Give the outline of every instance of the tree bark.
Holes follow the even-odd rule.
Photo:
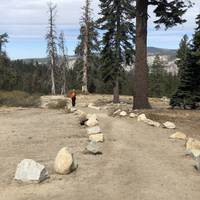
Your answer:
[[[137,0],[136,3],[136,61],[135,65],[134,82],[134,97],[133,108],[136,109],[146,109],[151,108],[151,107],[148,100],[148,76],[147,55],[147,32],[148,12],[148,0]]]
[[[116,78],[115,83],[113,90],[113,103],[119,103],[119,82],[118,78]]]
[[[89,18],[90,12],[89,14],[90,5],[90,1],[88,0],[86,0],[85,13],[84,19],[85,21],[85,25],[84,42],[83,59],[83,78],[82,82],[83,82],[82,88],[82,92],[84,93],[88,93],[88,48],[89,32]]]
[[[55,79],[54,74],[54,70],[53,65],[54,67],[54,61],[52,57],[51,60],[51,79],[52,85],[51,90],[51,94],[54,95],[56,94],[55,85]]]

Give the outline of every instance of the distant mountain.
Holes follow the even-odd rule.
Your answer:
[[[148,47],[148,56],[156,55],[160,55],[160,56],[164,55],[169,56],[172,58],[175,58],[176,56],[177,50],[173,49],[155,48],[157,47]]]
[[[166,66],[166,70],[171,73],[176,74],[178,71],[177,67],[175,63],[176,58],[176,54],[177,50],[173,49],[168,49],[152,47],[149,47],[147,48],[148,52],[148,63],[150,67],[152,65],[156,55],[159,55],[161,59],[164,63]],[[47,58],[31,58],[27,59],[21,59],[25,62],[28,63],[33,62],[37,62],[40,64],[47,64],[48,61]],[[70,68],[73,68],[73,66],[76,60],[76,56],[69,56],[69,64]]]

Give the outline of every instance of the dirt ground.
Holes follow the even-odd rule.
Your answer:
[[[200,200],[200,175],[193,167],[195,163],[190,157],[185,157],[184,141],[172,141],[167,138],[175,131],[151,127],[147,125],[136,121],[136,119],[109,117],[106,110],[97,111],[97,110],[86,108],[82,104],[93,102],[104,105],[112,98],[109,96],[90,95],[90,96],[78,96],[78,107],[83,110],[89,113],[96,113],[99,119],[102,130],[105,136],[105,143],[103,143],[103,155],[94,156],[82,154],[88,142],[87,134],[85,129],[79,125],[77,117],[73,114],[66,114],[63,110],[31,109],[0,108],[0,181],[0,200],[64,200],[68,199],[75,200],[97,200],[101,199],[110,200],[170,200]],[[145,111],[151,118],[158,119],[158,121],[173,120],[176,122],[178,130],[184,131],[188,135],[198,138],[200,134],[200,111],[175,111],[167,109],[167,104],[156,100],[151,100],[154,109],[149,111]],[[17,164],[24,158],[34,159],[47,167],[51,178],[40,184],[24,184],[16,183],[13,179]],[[53,168],[53,163],[58,150],[64,146],[68,146],[74,154],[78,161],[79,165],[78,170],[69,175],[61,176],[54,173]],[[123,97],[123,101],[130,103],[131,97]]]

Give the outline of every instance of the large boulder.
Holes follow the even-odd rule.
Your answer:
[[[164,128],[171,129],[175,129],[176,127],[177,126],[173,123],[168,121],[163,124],[164,126]]]
[[[89,138],[90,141],[101,142],[105,141],[104,140],[104,135],[102,134],[93,134],[95,135],[90,135]]]
[[[58,153],[55,159],[54,165],[54,169],[56,173],[63,175],[68,174],[75,170],[78,166],[78,165],[75,159],[74,158],[73,154],[71,154],[67,148],[68,147],[65,147],[61,149]]]
[[[176,139],[185,140],[187,139],[187,137],[184,133],[180,132],[177,132],[173,134],[168,138],[172,139]]]
[[[38,183],[43,181],[49,177],[48,175],[48,171],[46,170],[45,166],[40,164],[33,160],[29,159],[24,159],[18,164],[14,179],[19,181],[26,182],[36,182]]]
[[[87,145],[86,149],[86,153],[97,155],[98,154],[102,154],[102,152],[100,148],[100,147],[96,141],[92,141]]]
[[[189,151],[194,149],[199,150],[200,150],[200,141],[197,140],[192,138],[189,138],[186,143],[186,151]]]
[[[138,122],[143,121],[143,122],[147,120],[147,118],[145,114],[140,114],[137,119]]]
[[[88,135],[101,133],[101,128],[99,126],[95,126],[93,127],[87,128],[87,133]]]
[[[96,114],[92,114],[94,115],[87,115],[87,119],[88,119],[85,123],[85,125],[89,126],[87,127],[92,127],[98,125],[97,117]]]

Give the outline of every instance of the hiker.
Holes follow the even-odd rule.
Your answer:
[[[77,106],[76,105],[76,92],[74,88],[71,94],[72,106],[73,107]]]

